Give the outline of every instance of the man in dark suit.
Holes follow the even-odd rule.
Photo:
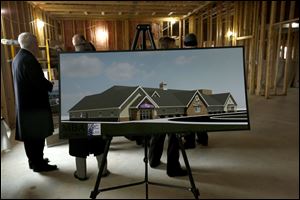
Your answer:
[[[197,48],[198,43],[197,42],[197,38],[195,34],[194,33],[190,33],[186,35],[184,39],[184,48]],[[191,149],[195,148],[195,133],[190,133],[184,136],[185,140],[185,141],[184,145],[185,149]],[[204,146],[208,146],[208,136],[207,131],[196,132],[197,136],[197,143],[202,145]]]
[[[187,170],[181,168],[181,165],[179,161],[180,154],[179,153],[179,143],[177,138],[175,134],[169,134],[169,138],[167,153],[167,175],[171,177],[180,176],[186,176],[187,174]],[[152,135],[150,140],[149,155],[149,161],[150,167],[154,168],[158,166],[160,164],[160,160],[163,152],[164,147],[164,143],[166,136],[166,134],[160,134],[158,135]],[[170,49],[175,48],[175,39],[172,38],[167,36],[166,36],[159,38],[159,48],[162,49]]]
[[[86,159],[89,154],[94,154],[94,155],[97,159],[99,170],[101,166],[101,162],[103,158],[103,154],[105,145],[105,140],[101,137],[94,137],[90,138],[87,138],[69,139],[69,153],[70,155],[75,157],[76,169],[74,173],[74,177],[82,181],[87,180],[88,178],[87,174]],[[84,36],[80,34],[75,34],[72,38],[72,42],[76,52],[95,51],[97,51],[96,50],[92,43],[85,40]],[[103,177],[104,177],[108,176],[110,172],[107,168],[107,160],[106,158],[105,163],[104,170],[102,176]]]
[[[43,156],[45,138],[53,134],[54,129],[52,115],[49,101],[48,92],[52,92],[53,84],[45,78],[42,69],[35,56],[37,55],[38,45],[36,37],[32,34],[28,32],[19,34],[18,41],[21,48],[15,57],[12,64],[12,71],[13,75],[15,96],[16,112],[16,134],[15,139],[24,142],[25,151],[28,158],[30,168],[35,172],[49,171],[56,170],[57,166],[48,164],[48,159],[44,159]]]

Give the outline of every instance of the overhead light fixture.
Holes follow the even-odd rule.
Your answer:
[[[108,32],[104,30],[101,28],[97,28],[96,33],[96,37],[97,35],[96,40],[99,41],[101,43],[103,43],[107,41],[108,37]]]
[[[291,27],[294,28],[299,28],[299,23],[293,22],[294,23],[288,23],[283,25],[284,28],[289,28],[290,24],[291,24]]]
[[[176,20],[174,19],[172,19],[170,20],[171,24],[172,25],[176,23]]]
[[[37,27],[39,28],[43,28],[45,23],[43,21],[39,19],[37,19]]]
[[[6,10],[1,8],[1,14],[6,14]]]
[[[86,15],[88,15],[88,12],[86,11],[83,13]]]
[[[154,16],[156,13],[157,12],[152,12],[152,16]]]
[[[105,12],[103,11],[102,10],[101,15],[105,15]]]
[[[232,39],[234,36],[235,38],[237,34],[236,33],[229,30],[226,35],[228,38]]]
[[[122,12],[118,12],[118,15],[122,15]]]

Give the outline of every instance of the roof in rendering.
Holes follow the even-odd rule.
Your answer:
[[[179,90],[169,89],[165,90],[158,88],[146,88],[139,86],[113,86],[102,93],[86,96],[68,111],[99,109],[105,109],[109,108],[114,109],[119,109],[136,91],[140,89],[143,94],[135,99],[135,100],[130,107],[135,107],[139,105],[145,98],[145,97],[153,102],[155,102],[158,107],[172,106],[179,107],[187,107],[195,95],[198,94],[203,101],[207,106],[224,106],[229,96],[231,96],[230,93],[211,94],[211,95],[204,94],[199,90]]]

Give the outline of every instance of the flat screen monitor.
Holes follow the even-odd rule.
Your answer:
[[[208,131],[219,131],[250,130],[247,97],[245,81],[244,51],[243,47],[224,47],[219,48],[170,49],[166,50],[77,52],[66,52],[60,54],[60,91],[60,138],[75,138],[101,135],[122,136],[154,134],[159,133],[182,133]]]

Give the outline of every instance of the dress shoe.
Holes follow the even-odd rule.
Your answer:
[[[46,163],[44,163],[37,165],[33,165],[33,171],[36,172],[44,172],[56,170],[58,169],[56,165],[50,165]]]
[[[204,140],[197,140],[197,143],[200,144],[204,146],[208,146],[208,140],[202,141]]]
[[[32,161],[29,161],[29,168],[32,169],[33,169],[33,165]],[[48,158],[44,158],[43,161],[44,162],[47,164],[49,161],[49,159]]]
[[[102,175],[101,177],[107,177],[110,173],[109,169],[108,171],[107,169]]]
[[[78,177],[77,172],[75,170],[74,174],[73,174],[75,178],[81,181],[89,180],[88,179],[88,177],[83,177],[85,178]]]
[[[167,170],[167,175],[171,177],[181,176],[185,176],[189,173],[186,172],[188,171],[180,168],[179,168],[175,170]]]
[[[196,147],[195,143],[184,143],[184,148],[187,149],[194,149]]]
[[[161,161],[157,162],[149,162],[149,164],[151,168],[155,168],[161,164]]]

